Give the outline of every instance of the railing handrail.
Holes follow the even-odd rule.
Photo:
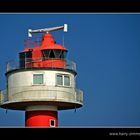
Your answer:
[[[42,41],[42,37],[31,37],[33,38],[28,38],[24,40],[24,45],[25,49],[27,47],[39,46],[40,45]]]
[[[79,89],[73,88],[76,92],[75,93],[75,101],[81,102],[82,104],[83,100],[83,91]],[[0,96],[3,98],[0,99],[0,103],[3,103],[8,101],[8,92],[5,88],[5,90],[2,90],[0,93],[1,95]],[[52,89],[45,88],[44,90],[41,88],[42,89],[38,89],[38,91],[42,91],[47,91],[45,90],[50,91],[47,93],[45,92],[44,93],[48,95],[53,95],[51,96],[57,95],[57,92],[48,93],[50,92],[51,91],[55,91],[56,89],[53,88],[55,87],[51,86],[47,86],[50,88],[53,87]],[[28,92],[29,89],[28,88],[30,86],[24,86],[24,89],[21,93],[23,92]],[[33,89],[35,88],[31,89],[29,90],[31,91],[37,91],[37,89]],[[13,95],[20,94],[20,92],[18,92]],[[66,90],[62,91],[62,88],[60,91],[62,92],[67,92],[65,91]],[[16,87],[14,88],[18,88],[20,87]],[[26,91],[26,87],[28,90]],[[41,98],[47,97],[45,96]],[[58,91],[60,90],[57,89],[57,90]],[[21,87],[23,88],[22,85]]]
[[[22,61],[26,63],[30,63],[30,64],[39,62],[43,60],[43,59],[48,60],[61,60],[65,61],[65,66],[59,68],[65,69],[72,70],[76,72],[76,63],[70,60],[66,59],[51,58],[43,58],[39,59],[41,58],[37,59],[28,58],[24,60],[20,59],[22,60],[12,60],[8,61],[6,66],[7,72],[12,70],[19,69],[23,68],[21,69],[25,68],[25,69],[29,67],[26,66],[22,67],[20,66],[20,62],[22,62]],[[58,68],[58,66],[55,66],[55,65],[54,61],[50,62],[52,61],[48,62],[51,64],[48,66],[44,66],[47,68]],[[31,64],[29,68],[36,68],[33,66]],[[40,67],[38,66],[38,68],[42,68]]]

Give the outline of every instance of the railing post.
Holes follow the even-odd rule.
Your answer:
[[[7,62],[6,66],[6,70],[8,73],[9,69],[9,62]]]
[[[75,90],[75,101],[77,101],[77,90]]]
[[[0,89],[0,104],[1,106],[2,102],[1,99],[2,101],[2,96],[1,91]]]

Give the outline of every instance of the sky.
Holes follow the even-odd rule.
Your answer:
[[[6,62],[10,60],[18,60],[18,53],[24,49],[24,40],[28,38],[27,34],[28,28],[37,29],[64,25],[65,23],[69,25],[67,34],[62,31],[52,32],[53,35],[58,44],[62,44],[62,39],[64,35],[65,46],[68,50],[68,59],[77,63],[77,88],[83,90],[84,94],[84,100],[83,107],[76,109],[76,113],[74,109],[62,111],[59,111],[58,115],[60,127],[129,127],[140,127],[140,14],[122,13],[80,13],[82,14],[74,13],[55,13],[51,14],[47,13],[42,14],[36,13],[19,13],[15,14],[11,13],[3,14],[1,12],[0,17],[0,90],[4,90],[6,86],[6,80],[5,76],[6,68]],[[24,127],[25,123],[25,112],[23,111],[7,110],[0,108],[0,127]],[[35,36],[40,36],[39,34]]]

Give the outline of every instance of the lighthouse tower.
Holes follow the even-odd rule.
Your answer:
[[[26,44],[30,39],[31,41],[33,33],[44,33],[40,42],[39,40],[39,44],[34,42],[36,44],[28,43],[23,51],[19,52],[19,61],[11,61],[7,63],[7,70],[5,74],[6,75],[7,83],[6,89],[0,92],[0,107],[7,109],[20,110],[25,111],[25,127],[58,127],[58,111],[61,110],[72,109],[82,107],[83,103],[83,92],[76,88],[76,64],[71,61],[66,59],[68,51],[64,46],[56,43],[53,37],[50,33],[51,32],[63,29],[67,33],[67,24],[64,24],[64,26],[53,27],[51,28],[39,29],[35,30],[29,29],[28,32],[29,39],[26,40]]]

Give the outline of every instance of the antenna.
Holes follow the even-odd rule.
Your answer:
[[[64,47],[64,35],[62,39],[63,45]]]
[[[31,30],[33,29],[28,29],[28,37],[32,37],[32,33],[37,33],[46,32],[46,33],[54,31],[63,29],[65,33],[66,32],[68,31],[68,25],[66,24],[63,25],[65,26],[60,26],[48,28],[41,29]]]

